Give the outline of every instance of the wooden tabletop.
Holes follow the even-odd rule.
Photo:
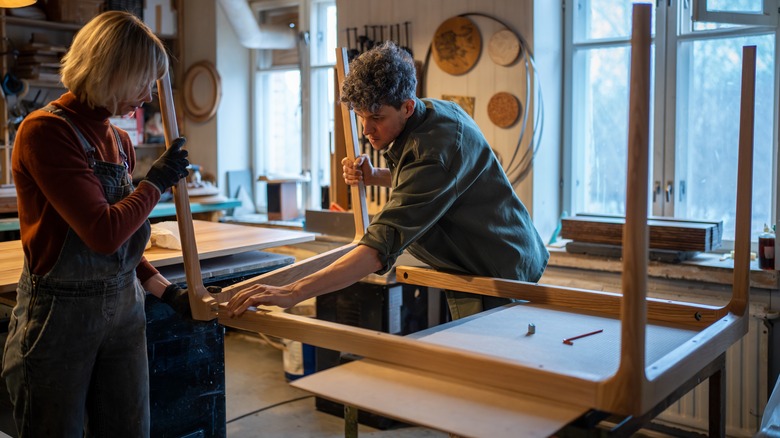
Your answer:
[[[541,397],[474,383],[377,360],[363,359],[316,373],[294,381],[291,385],[322,397],[406,422],[465,436],[516,437],[521,430],[522,436],[532,438],[547,437],[589,410],[590,406],[559,402]],[[576,312],[530,303],[515,303],[430,328],[407,336],[423,342],[486,355],[559,373],[562,380],[572,376],[599,380],[608,378],[616,372],[620,362],[620,322],[618,318],[582,312]],[[646,357],[648,365],[656,362],[694,336],[697,332],[666,325],[647,323]],[[562,340],[597,330],[601,331],[565,344]],[[529,333],[529,324],[534,324],[535,330]]]
[[[200,260],[249,251],[310,241],[314,239],[314,233],[283,229],[276,229],[194,220],[194,229]],[[0,242],[0,293],[14,292],[22,271],[24,258],[20,240]],[[152,247],[145,252],[146,259],[156,267],[164,266],[182,263],[182,254],[180,250],[175,250]]]

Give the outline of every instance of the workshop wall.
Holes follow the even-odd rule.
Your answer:
[[[480,31],[482,39],[481,54],[473,68],[464,74],[454,76],[444,71],[431,59],[426,70],[426,96],[440,98],[444,95],[474,97],[474,118],[498,154],[508,165],[519,138],[522,127],[519,121],[507,128],[497,127],[488,116],[488,101],[497,92],[510,92],[523,103],[527,94],[525,65],[520,59],[507,66],[497,65],[489,56],[488,47],[491,36],[504,27],[495,20],[476,14],[484,14],[504,22],[521,36],[530,48],[538,71],[544,104],[544,125],[533,170],[526,179],[514,188],[531,212],[535,225],[545,241],[553,234],[560,215],[560,175],[561,127],[562,12],[559,2],[516,0],[337,0],[339,33],[338,45],[348,46],[346,28],[356,28],[359,35],[366,33],[364,26],[400,24],[400,34],[394,37],[412,49],[415,60],[424,62],[436,30],[446,19],[462,14],[468,14]],[[182,62],[185,70],[194,63],[204,60],[213,61],[222,77],[222,97],[215,117],[203,123],[188,121],[185,126],[193,162],[206,163],[216,171],[219,187],[226,188],[224,176],[227,171],[245,168],[253,158],[249,150],[251,139],[249,50],[241,50],[234,33],[217,2],[209,0],[188,0],[183,12],[184,45]],[[525,150],[531,141],[534,118],[529,118],[521,150]],[[521,112],[535,111],[538,104],[532,103],[529,108],[521,108]],[[409,41],[406,40],[406,22],[408,22]],[[389,40],[389,31],[386,27],[384,37]]]
[[[337,0],[339,45],[360,49],[355,39],[379,39],[381,25],[384,39],[390,39],[390,31],[399,23],[400,35],[393,29],[393,39],[410,48],[415,60],[422,63],[424,97],[440,98],[459,97],[473,107],[473,116],[512,178],[511,169],[518,167],[519,155],[510,167],[516,148],[521,154],[531,146],[534,129],[534,113],[539,108],[533,74],[529,76],[522,55],[507,65],[498,64],[490,54],[490,38],[506,26],[518,34],[527,45],[533,59],[540,58],[544,63],[537,62],[545,113],[537,114],[545,120],[534,169],[515,189],[532,214],[536,225],[544,239],[551,236],[560,213],[558,192],[560,147],[561,41],[560,23],[562,15],[559,4],[539,5],[537,16],[533,0],[397,0],[391,1]],[[473,22],[481,37],[480,53],[474,65],[464,73],[452,74],[445,64],[443,69],[429,52],[438,28],[447,20],[461,14]],[[506,127],[497,126],[495,107],[489,107],[490,98],[500,92],[510,93],[519,99],[520,106],[517,120]],[[540,56],[533,50],[537,34],[544,39],[545,53]],[[524,112],[528,114],[522,142],[518,145],[523,127],[522,120]],[[534,24],[539,21],[546,23],[536,30]],[[355,29],[347,39],[347,29]],[[406,34],[407,22],[409,30],[408,42]]]
[[[227,186],[226,171],[246,169],[250,161],[251,127],[250,83],[250,51],[243,48],[220,6],[213,0],[187,0],[183,13],[183,22],[180,29],[185,39],[181,61],[185,72],[195,63],[206,61],[214,64],[220,76],[222,94],[215,116],[201,123],[187,118],[183,133],[188,139],[187,147],[190,152],[190,162],[204,166],[207,173],[217,176],[217,186],[224,191]]]

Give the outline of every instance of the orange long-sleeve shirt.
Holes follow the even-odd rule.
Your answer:
[[[17,131],[12,156],[12,171],[16,188],[22,247],[32,273],[42,275],[50,270],[58,258],[69,227],[73,229],[89,248],[98,253],[110,254],[116,251],[144,222],[161,195],[152,184],[142,183],[131,195],[112,205],[107,202],[101,184],[89,166],[85,152],[73,129],[59,117],[44,111],[34,111],[26,117]],[[69,91],[51,104],[64,110],[69,119],[76,125],[96,151],[94,156],[96,160],[114,163],[123,163],[109,122],[110,112],[103,108],[91,109]],[[135,164],[135,153],[127,133],[120,130],[121,146],[128,158],[130,174]],[[138,278],[143,282],[158,271],[143,258],[136,269]]]

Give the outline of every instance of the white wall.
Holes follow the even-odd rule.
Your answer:
[[[183,19],[179,26],[180,35],[185,36],[180,61],[183,75],[192,64],[205,60],[216,64],[217,33],[216,28],[215,13],[217,6],[214,0],[187,0],[183,6]],[[181,134],[186,136],[190,162],[203,166],[203,172],[211,174],[217,174],[217,126],[215,118],[201,124],[185,117],[180,127]],[[178,98],[177,105],[177,111],[181,117],[184,113]],[[176,83],[181,86],[184,77],[176,79]],[[224,106],[223,102],[218,109],[218,116]],[[226,90],[223,83],[223,97]],[[218,74],[222,74],[218,67]],[[178,90],[179,94],[184,90]]]
[[[251,144],[250,71],[249,60],[250,52],[240,44],[231,26],[217,2],[213,0],[186,0],[183,11],[185,40],[181,62],[184,66],[183,72],[192,64],[205,60],[214,63],[220,76],[222,95],[215,117],[205,122],[196,122],[186,117],[180,131],[187,136],[191,162],[203,166],[205,172],[216,176],[218,186],[226,196],[226,171],[250,168]]]
[[[223,94],[217,117],[217,154],[219,177],[219,187],[226,189],[225,175],[227,171],[252,169],[251,156],[252,132],[251,79],[250,51],[241,45],[221,7],[217,6],[217,45],[218,49],[217,68],[222,78]]]

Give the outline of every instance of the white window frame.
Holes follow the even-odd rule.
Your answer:
[[[713,38],[723,36],[775,33],[775,84],[780,76],[780,32],[777,28],[778,22],[778,0],[764,0],[764,9],[770,11],[766,14],[740,14],[706,11],[706,0],[658,0],[655,7],[653,47],[654,89],[653,100],[652,167],[650,185],[650,213],[657,216],[674,216],[675,196],[680,188],[674,187],[670,202],[653,202],[652,196],[665,197],[665,189],[668,181],[675,181],[676,106],[678,42],[688,39]],[[572,114],[575,94],[584,91],[574,88],[573,70],[570,64],[564,68],[564,158],[563,166],[564,178],[570,182],[563,185],[563,210],[575,214],[584,207],[578,204],[576,182],[582,179],[573,163],[583,162],[582,151],[574,150],[573,141],[575,119]],[[630,44],[630,37],[598,40],[575,45],[573,36],[575,0],[565,0],[564,45],[565,59],[572,60],[576,47],[596,48]],[[678,16],[678,1],[691,8],[698,8],[697,17],[709,21],[727,20],[732,24],[748,25],[753,27],[736,29],[728,27],[690,33],[682,32],[678,35],[677,30],[680,20]],[[780,217],[780,183],[778,175],[778,107],[780,87],[775,86],[775,106],[772,153],[773,173],[771,179],[774,189],[770,210],[775,216],[770,219],[776,223]],[[733,249],[733,242],[726,240],[720,250],[727,251]],[[656,185],[660,187],[659,193],[653,189]],[[663,52],[666,56],[654,56]]]
[[[264,90],[261,80],[263,72],[299,70],[301,78],[301,170],[308,181],[300,184],[299,199],[304,210],[321,206],[321,186],[329,183],[329,178],[324,177],[330,172],[330,155],[323,146],[323,138],[312,134],[327,129],[332,135],[333,127],[332,121],[323,120],[322,111],[316,110],[311,106],[322,99],[323,93],[329,93],[313,81],[314,74],[325,69],[333,69],[335,63],[320,62],[312,64],[311,60],[315,57],[316,45],[310,43],[312,38],[319,38],[325,25],[324,9],[330,4],[335,6],[335,0],[267,0],[251,2],[252,12],[258,16],[264,11],[289,7],[298,7],[298,29],[299,65],[275,67],[262,69],[258,68],[260,58],[265,55],[262,50],[253,50],[251,58],[252,68],[253,107],[255,114],[253,120],[257,121],[253,130],[254,165],[260,175],[267,174],[269,166],[264,148],[269,146],[263,144],[263,132],[267,129],[268,118],[263,116],[273,109],[273,102],[269,102],[263,94]],[[259,212],[267,211],[267,201],[262,191],[255,196]],[[333,143],[325,139],[328,145]]]
[[[746,25],[760,25],[775,26],[778,22],[778,6],[776,0],[762,0],[762,11],[758,13],[736,12],[716,11],[708,9],[709,0],[691,0],[692,4],[693,20],[696,21],[716,23],[724,23]]]

